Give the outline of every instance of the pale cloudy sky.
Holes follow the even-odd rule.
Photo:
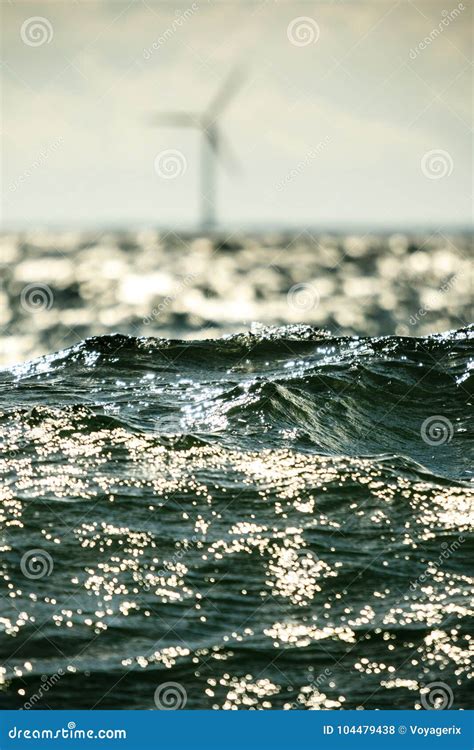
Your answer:
[[[472,3],[372,0],[365,2],[321,2],[197,0],[184,23],[175,22],[192,2],[66,0],[25,2],[2,0],[2,212],[4,227],[42,226],[167,225],[189,228],[199,217],[199,134],[193,130],[149,127],[147,119],[155,110],[203,110],[235,65],[244,62],[249,73],[243,88],[222,116],[221,126],[242,166],[238,176],[219,171],[218,212],[222,225],[369,226],[449,225],[470,223],[472,215]],[[155,156],[167,148],[181,151],[188,165],[185,173],[172,180],[163,179],[154,171]],[[43,44],[26,43],[29,19],[40,16],[46,38]],[[313,41],[298,37],[298,18],[304,17]]]

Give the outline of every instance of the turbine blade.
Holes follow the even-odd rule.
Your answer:
[[[245,72],[242,67],[234,68],[208,107],[204,114],[203,119],[207,122],[213,122],[222,112],[241,87],[245,79]]]
[[[207,140],[217,160],[220,160],[225,170],[230,174],[235,175],[242,172],[238,159],[230,145],[229,141],[219,132],[218,136],[207,131],[203,131],[203,135]]]
[[[194,113],[184,112],[165,112],[161,113],[157,113],[151,116],[150,121],[151,125],[166,127],[201,127],[200,117]]]

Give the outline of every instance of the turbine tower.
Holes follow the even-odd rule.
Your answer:
[[[236,68],[231,73],[205,111],[201,114],[186,111],[158,113],[152,117],[152,124],[162,127],[185,127],[199,129],[201,134],[200,175],[201,209],[201,228],[206,231],[214,230],[216,224],[216,205],[217,163],[219,159],[223,159],[225,165],[235,173],[237,162],[229,146],[228,142],[224,139],[218,123],[218,119],[242,85],[244,80],[244,74],[242,68]]]

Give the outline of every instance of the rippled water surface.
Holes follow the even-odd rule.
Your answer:
[[[188,708],[410,708],[422,706],[428,685],[441,681],[454,707],[467,707],[471,656],[472,545],[468,537],[472,514],[472,328],[425,338],[337,338],[316,329],[294,326],[208,341],[186,342],[116,335],[91,338],[71,348],[0,372],[2,580],[0,702],[1,707],[106,708],[155,708],[156,689],[171,681]]]

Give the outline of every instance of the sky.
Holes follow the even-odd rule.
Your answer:
[[[200,132],[193,128],[160,127],[150,124],[154,114],[171,110],[204,111],[236,66],[245,66],[245,81],[219,119],[219,127],[238,163],[238,171],[229,173],[222,158],[218,167],[217,212],[221,226],[303,226],[337,228],[364,226],[377,228],[470,225],[472,218],[472,5],[469,1],[371,0],[367,2],[213,1],[154,2],[150,0],[58,0],[54,2],[2,0],[2,170],[2,228],[167,226],[186,229],[196,227],[200,218]]]

